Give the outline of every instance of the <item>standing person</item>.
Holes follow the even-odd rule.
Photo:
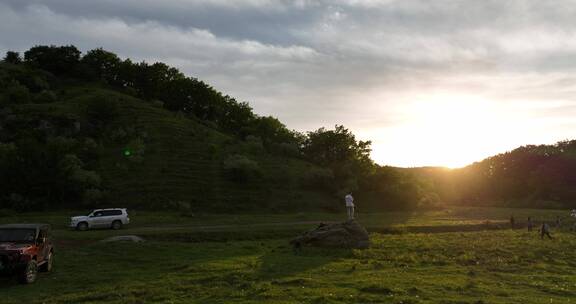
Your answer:
[[[354,203],[354,199],[351,192],[345,196],[345,201],[347,210],[348,218],[349,220],[354,219],[354,207],[355,207]]]
[[[540,231],[541,235],[541,239],[544,239],[545,234],[547,236],[548,236],[549,239],[553,239],[553,238],[550,234],[550,229],[549,225],[545,222],[544,222],[541,227]]]
[[[510,216],[510,224],[512,229],[514,229],[515,223],[515,221],[514,216]]]
[[[529,232],[533,230],[533,222],[531,218],[532,217],[528,217],[527,222],[527,227]]]
[[[561,225],[561,220],[560,216],[557,216],[556,219],[556,228],[559,228]]]

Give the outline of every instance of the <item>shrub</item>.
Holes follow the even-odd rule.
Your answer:
[[[304,173],[303,182],[303,186],[311,188],[328,188],[333,184],[334,180],[334,175],[332,170],[328,169],[313,167],[308,170]]]
[[[124,142],[127,138],[128,137],[128,133],[124,128],[120,127],[120,128],[113,130],[110,133],[109,138],[115,142],[120,143],[120,142]]]
[[[178,211],[180,214],[180,216],[187,217],[194,217],[195,215],[192,209],[192,205],[190,202],[186,201],[172,201],[168,202],[166,207],[169,209]]]
[[[100,186],[101,182],[101,178],[99,174],[93,171],[90,171],[82,169],[77,169],[79,170],[75,170],[70,176],[70,179],[75,182],[86,187],[96,186]]]
[[[262,174],[259,166],[257,162],[249,159],[245,156],[241,155],[232,155],[224,161],[224,169],[227,176],[230,180],[238,182],[246,182],[250,180],[258,177]]]
[[[100,145],[92,138],[87,137],[89,138],[85,138],[82,147],[82,151],[86,154],[90,155],[92,159],[93,158],[96,158],[98,154],[98,150],[100,149]]]
[[[34,203],[26,197],[20,194],[16,193],[11,193],[8,197],[8,207],[19,212],[29,211],[33,209],[34,207]]]
[[[248,153],[255,154],[259,154],[263,152],[264,148],[263,143],[261,138],[256,136],[250,135],[248,135],[245,140],[243,146],[244,146],[244,150]]]
[[[41,75],[22,74],[16,76],[16,80],[20,83],[25,86],[33,93],[39,93],[50,88],[50,85],[45,77]]]
[[[30,103],[31,99],[31,95],[29,89],[17,82],[11,82],[5,92],[5,96],[7,100],[7,103],[14,104],[21,104]]]
[[[151,101],[151,103],[154,107],[159,108],[164,108],[164,102],[160,100],[155,99]]]
[[[47,90],[45,90],[35,96],[34,101],[36,103],[50,103],[55,102],[57,101],[57,97],[55,93],[53,91]]]
[[[215,159],[218,154],[219,150],[218,146],[214,144],[210,144],[208,147],[208,152],[210,160],[211,159]]]
[[[119,105],[117,101],[109,97],[97,96],[99,97],[93,97],[89,102],[86,108],[86,114],[89,120],[94,120],[105,124],[110,122],[114,120],[120,113],[119,109]]]
[[[82,195],[82,204],[87,207],[94,207],[98,205],[103,201],[105,197],[105,193],[102,190],[94,188],[88,188],[90,189],[86,189]]]
[[[126,146],[123,153],[126,158],[127,156],[129,160],[133,162],[137,162],[138,163],[143,161],[146,147],[144,140],[142,138],[138,137],[130,141]]]
[[[16,215],[16,212],[14,210],[8,209],[0,209],[0,218],[3,217],[12,217]]]
[[[22,58],[21,58],[19,53],[17,52],[12,51],[8,51],[5,56],[3,60],[6,63],[15,64],[19,64],[22,62]]]
[[[1,143],[0,141],[0,161],[4,159],[9,159],[9,157],[16,155],[17,151],[17,148],[15,144],[13,143]]]
[[[292,157],[300,157],[301,155],[299,148],[297,144],[289,143],[274,143],[270,145],[270,149],[273,153],[278,154],[285,156]]]

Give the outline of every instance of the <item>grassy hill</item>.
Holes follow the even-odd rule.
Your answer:
[[[101,177],[102,188],[106,194],[106,199],[99,201],[99,206],[125,206],[131,208],[174,208],[192,212],[197,211],[237,212],[245,210],[292,211],[302,209],[329,209],[334,200],[327,193],[309,186],[319,168],[298,158],[267,151],[258,139],[250,138],[243,140],[220,131],[213,125],[185,114],[164,109],[161,104],[140,99],[120,90],[115,90],[103,84],[65,80],[53,83],[51,89],[57,97],[55,101],[40,104],[36,94],[27,102],[2,106],[9,121],[16,121],[22,129],[30,129],[42,133],[42,138],[72,138],[83,142],[82,153],[93,154],[95,160],[85,164]],[[95,117],[107,111],[114,117],[104,122],[95,121]],[[25,71],[21,68],[5,64],[0,66],[0,72],[7,69]],[[80,201],[67,206],[82,206]],[[234,166],[234,159],[241,165]],[[248,163],[248,170],[241,167]]]
[[[255,114],[247,102],[240,102],[205,83],[162,63],[136,63],[99,48],[83,54],[73,46],[36,46],[25,52],[23,60],[17,53],[9,52],[0,64],[0,208],[27,211],[41,209],[113,206],[154,209],[177,209],[184,213],[262,211],[337,210],[345,193],[353,192],[363,211],[404,210],[436,207],[448,203],[470,206],[492,206],[562,208],[576,206],[576,141],[563,141],[552,145],[526,146],[494,156],[460,169],[448,170],[441,168],[397,168],[377,165],[370,158],[370,141],[358,141],[349,129],[337,124],[333,130],[323,128],[304,134],[291,130],[274,117]]]

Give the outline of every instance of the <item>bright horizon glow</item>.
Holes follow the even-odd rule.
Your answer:
[[[536,122],[530,115],[530,104],[525,102],[511,102],[505,103],[492,101],[479,96],[460,94],[432,94],[428,96],[418,96],[407,102],[397,110],[401,122],[378,133],[369,134],[367,138],[375,135],[376,139],[373,144],[372,158],[379,164],[406,167],[435,166],[451,168],[459,168],[494,155],[508,151],[523,145],[532,144],[535,139],[537,144],[552,143],[546,141],[545,129],[538,130],[534,126]]]

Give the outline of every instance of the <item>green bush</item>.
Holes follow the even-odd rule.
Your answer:
[[[78,170],[73,171],[69,178],[74,182],[85,187],[91,187],[96,186],[94,187],[100,186],[101,182],[101,178],[99,174],[93,171],[90,171],[82,169],[78,169]]]
[[[82,196],[82,204],[87,207],[94,207],[100,205],[102,201],[103,201],[105,197],[105,193],[102,190],[94,188],[90,188],[85,190]]]
[[[19,53],[17,52],[12,51],[8,51],[5,56],[3,60],[5,63],[16,64],[20,64],[22,61],[22,59]]]
[[[16,215],[16,212],[14,210],[8,209],[0,209],[0,218],[5,217],[12,217]]]
[[[302,156],[301,155],[298,145],[293,143],[274,143],[270,145],[270,149],[272,153],[279,154],[283,156],[294,157],[294,158]]]
[[[119,143],[123,142],[127,139],[128,135],[128,132],[123,128],[121,127],[117,129],[111,131],[109,135],[109,138],[115,142]]]
[[[146,148],[146,144],[142,138],[138,137],[129,141],[124,150],[124,156],[128,158],[130,161],[138,163],[143,161]]]
[[[175,210],[179,212],[180,216],[187,217],[194,217],[195,215],[192,209],[192,205],[190,202],[186,201],[170,201],[166,204],[166,208],[171,210]]]
[[[8,87],[5,92],[5,96],[7,103],[12,104],[21,104],[30,103],[32,98],[29,89],[17,82],[12,82]]]
[[[224,161],[224,169],[227,176],[230,180],[237,182],[246,182],[257,178],[261,176],[261,170],[257,162],[249,159],[243,155],[232,155]]]
[[[50,86],[45,76],[40,75],[26,74],[16,75],[16,80],[20,83],[25,86],[33,93],[39,93],[50,88]]]
[[[53,91],[47,90],[45,90],[35,96],[34,101],[36,103],[50,103],[55,102],[57,101],[57,97],[55,93]]]
[[[103,123],[108,123],[114,120],[119,115],[120,111],[118,102],[114,99],[107,96],[98,96],[91,99],[87,105],[86,110],[86,114],[89,120],[96,121]]]
[[[210,144],[208,147],[208,151],[210,158],[211,159],[215,159],[219,152],[219,148],[218,146],[214,144]]]
[[[259,154],[263,152],[264,150],[262,139],[259,137],[251,135],[248,135],[245,140],[243,144],[243,148],[245,152],[252,154]]]
[[[160,100],[155,99],[151,101],[151,103],[154,107],[159,108],[164,108],[164,102]]]
[[[34,208],[34,203],[26,197],[20,194],[16,193],[12,193],[8,196],[7,203],[7,207],[11,209],[19,212],[32,211]]]
[[[304,173],[303,180],[303,186],[309,188],[329,188],[333,184],[334,180],[334,175],[332,171],[333,170],[316,167],[312,167]]]

